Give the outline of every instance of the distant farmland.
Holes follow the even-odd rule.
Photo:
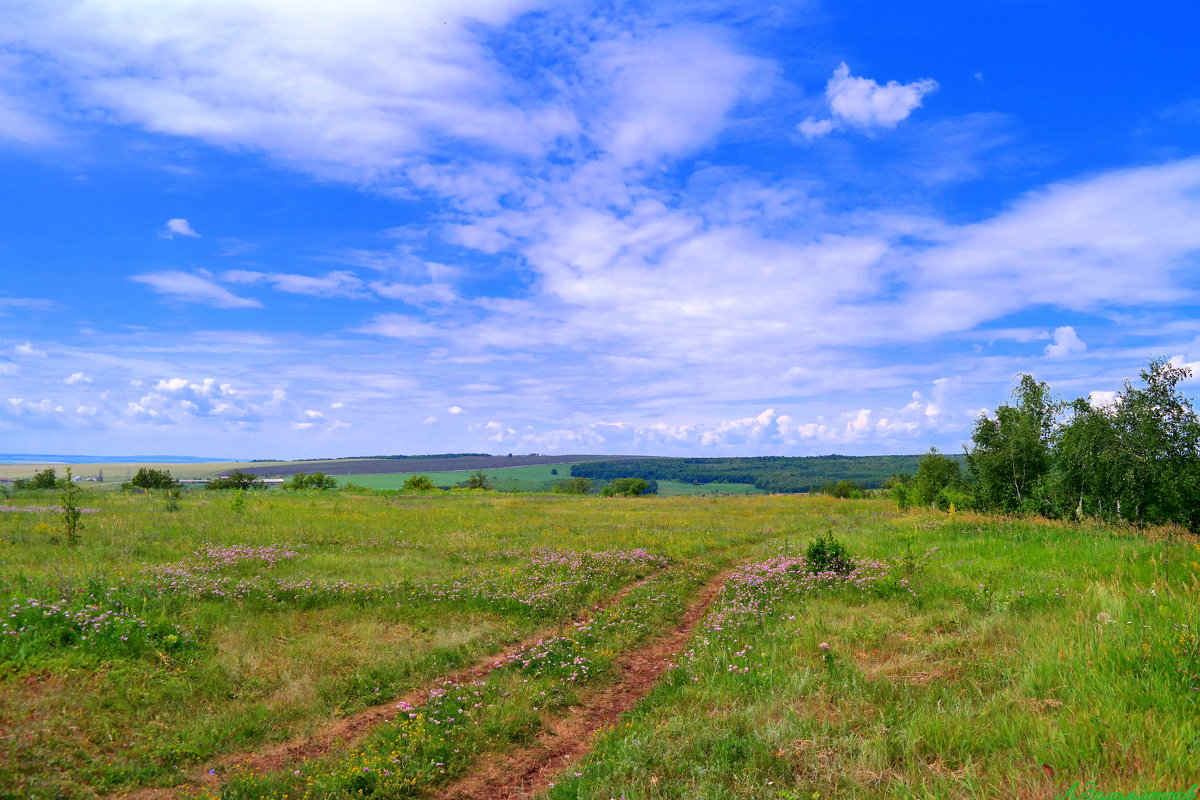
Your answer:
[[[263,476],[285,476],[303,473],[321,472],[328,475],[360,475],[397,474],[399,468],[408,474],[485,470],[513,467],[607,461],[631,457],[610,455],[531,455],[491,456],[469,455],[471,456],[391,459],[386,458],[334,459],[322,461],[281,462],[241,468],[243,472]]]

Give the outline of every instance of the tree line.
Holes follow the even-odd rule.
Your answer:
[[[1200,422],[1191,399],[1182,392],[1181,383],[1192,375],[1190,368],[1159,358],[1140,371],[1138,383],[1127,379],[1111,403],[1097,404],[1083,398],[1066,401],[1054,396],[1048,385],[1027,374],[1021,374],[1009,400],[976,421],[966,455],[966,475],[955,462],[933,449],[922,458],[915,477],[894,477],[889,485],[900,506],[927,505],[1016,513],[1033,513],[1055,518],[1092,518],[1141,524],[1177,523],[1200,532]]]
[[[842,481],[852,481],[858,490],[880,488],[892,474],[916,471],[921,457],[917,455],[873,456],[859,457],[836,455],[801,457],[773,456],[751,457],[626,459],[572,464],[570,476],[600,480],[608,480],[625,477],[639,477],[649,480],[673,480],[699,484],[718,482],[751,484],[770,493],[790,493],[816,491]]]

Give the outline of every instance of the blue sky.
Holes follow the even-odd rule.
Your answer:
[[[1200,16],[1195,3],[1115,4],[990,0],[968,3],[616,3],[456,0],[435,4],[375,0],[13,1],[0,10],[0,451],[277,457],[462,451],[647,453],[709,455],[921,452],[930,445],[957,450],[979,413],[1003,400],[1019,372],[1031,372],[1065,396],[1104,399],[1154,355],[1200,363],[1200,63],[1193,40]]]

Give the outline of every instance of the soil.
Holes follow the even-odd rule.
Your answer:
[[[511,800],[533,796],[549,788],[554,778],[590,752],[596,731],[612,725],[655,687],[663,674],[685,648],[695,624],[701,620],[729,576],[727,571],[706,584],[693,601],[676,627],[618,660],[618,681],[585,697],[581,704],[569,710],[566,716],[549,722],[546,729],[535,742],[519,751],[484,758],[471,773],[432,794],[434,800]]]

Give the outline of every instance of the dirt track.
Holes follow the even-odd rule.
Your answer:
[[[594,733],[613,723],[652,690],[673,660],[684,650],[695,624],[701,620],[729,576],[726,570],[702,588],[676,627],[618,660],[618,681],[584,697],[581,704],[569,710],[566,716],[553,721],[534,743],[516,752],[483,758],[469,774],[431,795],[436,800],[511,800],[528,797],[546,790],[554,777],[590,751]]]
[[[394,719],[400,713],[399,704],[421,705],[426,702],[430,690],[446,682],[464,683],[481,679],[509,661],[510,657],[559,632],[557,628],[549,631],[542,631],[468,667],[444,675],[429,684],[388,702],[367,708],[349,716],[329,722],[313,733],[295,738],[263,750],[227,755],[194,771],[186,783],[170,788],[150,787],[110,796],[124,800],[165,800],[187,795],[183,793],[201,788],[216,789],[236,765],[261,773],[279,769],[295,761],[318,758],[355,742],[379,725]],[[645,579],[629,584],[590,610],[595,613],[616,603],[637,587],[645,583]],[[576,616],[576,622],[586,619],[590,614],[583,613]]]

